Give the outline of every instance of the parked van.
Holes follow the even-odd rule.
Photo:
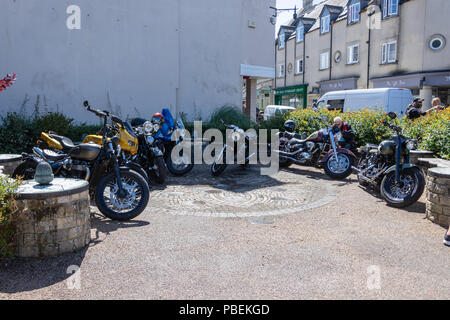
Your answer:
[[[264,120],[267,120],[272,117],[277,115],[281,115],[287,112],[293,111],[297,109],[296,108],[288,106],[269,105],[269,106],[266,107],[264,111]]]
[[[327,108],[331,110],[340,110],[343,112],[351,112],[366,108],[375,110],[379,109],[383,110],[387,113],[394,112],[399,116],[404,115],[407,108],[413,101],[413,96],[411,90],[407,89],[386,88],[384,89],[373,89],[353,90],[329,92],[325,94],[319,99],[318,104],[319,108]]]

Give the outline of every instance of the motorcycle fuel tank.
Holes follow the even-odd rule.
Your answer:
[[[99,145],[92,143],[88,143],[90,144],[82,144],[80,145],[70,153],[71,157],[75,159],[88,161],[92,161],[96,159],[100,152],[101,148]]]

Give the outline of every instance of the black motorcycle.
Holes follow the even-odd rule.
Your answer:
[[[380,121],[396,133],[391,140],[384,141],[379,145],[375,145],[369,144],[359,150],[361,157],[357,168],[353,168],[357,174],[360,185],[367,186],[379,187],[382,196],[388,204],[398,208],[403,208],[411,205],[417,201],[424,192],[425,182],[423,173],[418,167],[410,163],[409,156],[411,151],[417,149],[418,145],[417,140],[405,138],[402,134],[402,128],[388,123],[382,120]],[[388,115],[392,120],[397,117],[395,113],[389,113]]]
[[[179,144],[183,143],[185,136],[185,128],[183,122],[180,120],[176,120],[175,127],[170,129],[167,135],[163,135],[159,124],[152,124],[153,128],[152,136],[154,140],[151,145],[158,148],[162,152],[166,167],[170,173],[176,176],[182,176],[190,172],[194,166],[192,159],[191,154],[183,154],[183,148],[180,148],[179,154],[174,154],[173,150]],[[149,122],[141,118],[136,118],[131,121],[131,125],[135,128],[140,127]]]
[[[157,130],[151,122],[147,121],[140,126],[133,128],[138,138],[138,153],[130,157],[130,160],[134,163],[138,163],[155,182],[159,184],[164,184],[167,177],[167,168],[165,162],[163,153],[157,144],[154,135],[156,134]],[[122,155],[126,157],[124,152]]]
[[[357,157],[353,152],[345,148],[340,148],[339,143],[339,132],[336,134],[328,124],[325,117],[317,117],[315,118],[323,122],[326,128],[313,133],[304,139],[294,132],[295,126],[292,120],[286,121],[285,126],[286,132],[279,132],[279,165],[283,168],[288,167],[293,163],[323,168],[326,174],[333,179],[344,179],[351,175],[352,171],[352,166],[355,162]]]
[[[101,146],[93,143],[76,145],[70,148],[66,155],[47,150],[43,150],[37,147],[33,148],[34,154],[22,154],[24,162],[13,172],[13,177],[21,176],[25,179],[33,179],[37,165],[43,161],[48,162],[51,166],[55,176],[79,179],[84,179],[89,182],[89,189],[91,197],[95,202],[101,213],[110,219],[122,221],[132,219],[142,213],[148,203],[150,190],[146,180],[139,174],[129,167],[121,166],[118,160],[118,154],[120,150],[118,137],[108,138],[113,132],[113,127],[107,124],[108,113],[92,109],[87,101],[83,104],[91,112],[103,119],[103,142]]]

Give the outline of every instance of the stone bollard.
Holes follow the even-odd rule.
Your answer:
[[[15,230],[15,240],[16,256],[21,257],[48,257],[70,252],[83,248],[90,242],[90,213],[88,183],[82,180],[55,178],[49,186],[40,186],[33,180],[27,181],[19,187],[17,200],[18,210],[13,219]]]
[[[21,155],[4,154],[0,154],[0,164],[3,168],[3,174],[9,175],[13,175],[12,174],[17,167],[21,164],[23,160]]]
[[[450,168],[439,167],[437,168],[432,168],[428,170],[427,181],[427,191],[426,214],[428,219],[444,227],[449,227],[450,221]]]
[[[418,150],[414,150],[410,152],[410,163],[417,165],[419,164],[419,159],[432,158],[433,158],[435,153],[431,151]]]

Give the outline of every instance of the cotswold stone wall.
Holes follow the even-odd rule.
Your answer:
[[[18,200],[18,212],[14,218],[14,222],[16,230],[15,239],[16,255],[20,257],[41,257],[54,256],[80,249],[87,245],[90,241],[90,221],[89,198],[88,191],[86,190],[78,193],[56,197],[50,197],[40,200],[34,199]]]
[[[427,193],[426,214],[428,219],[445,227],[449,227],[450,221],[450,168],[433,168],[428,170],[426,191]]]

